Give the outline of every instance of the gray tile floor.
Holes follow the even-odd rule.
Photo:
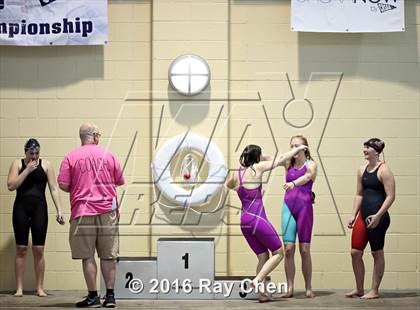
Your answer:
[[[280,308],[295,309],[343,309],[347,310],[354,309],[368,309],[372,310],[377,309],[420,309],[420,290],[414,291],[382,291],[380,299],[367,301],[356,299],[350,299],[343,297],[344,291],[315,291],[317,297],[310,300],[305,298],[302,292],[297,292],[295,298],[289,299],[277,299],[271,303],[260,304],[256,301],[244,300],[219,301],[211,300],[200,301],[188,300],[179,301],[169,300],[117,300],[118,305],[118,309],[160,309],[164,310],[179,309],[194,310],[245,309],[276,309]],[[74,303],[80,300],[86,292],[79,291],[49,291],[50,296],[43,298],[38,297],[29,292],[22,298],[13,297],[10,293],[0,292],[0,309],[56,309],[75,308]]]

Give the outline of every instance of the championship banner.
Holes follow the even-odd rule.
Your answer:
[[[0,0],[0,45],[29,45],[33,46],[46,45],[101,45],[106,44],[108,37],[108,27],[107,0]]]
[[[291,27],[292,31],[318,32],[398,32],[405,31],[404,10],[404,0],[291,0]]]

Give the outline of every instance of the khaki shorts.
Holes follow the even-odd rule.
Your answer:
[[[69,240],[73,259],[82,259],[93,258],[95,253],[96,248],[99,258],[104,259],[115,259],[118,257],[119,249],[119,239],[118,218],[115,210],[111,212],[94,216],[83,216],[71,221],[70,226]]]

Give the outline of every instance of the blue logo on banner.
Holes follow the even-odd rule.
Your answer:
[[[52,3],[57,0],[39,0],[41,5],[42,7],[43,5],[43,7]]]
[[[388,4],[383,4],[379,3],[377,4],[381,13],[383,13],[397,8],[396,6]]]
[[[56,1],[57,0],[39,0],[40,3],[42,7],[43,7],[52,3]],[[4,9],[5,5],[5,0],[0,0],[0,10],[3,9]]]

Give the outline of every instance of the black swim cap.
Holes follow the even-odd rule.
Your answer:
[[[380,139],[376,138],[372,138],[363,143],[363,145],[368,146],[374,149],[380,154],[383,150],[385,146],[385,142]]]
[[[37,149],[35,148],[40,148],[40,144],[39,143],[36,139],[32,138],[31,138],[25,143],[24,148],[25,154],[28,150]]]

